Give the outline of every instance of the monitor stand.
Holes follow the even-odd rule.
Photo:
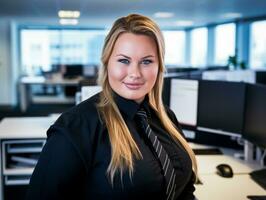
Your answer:
[[[262,152],[260,148],[255,146],[255,145],[246,140],[244,142],[244,160],[248,163],[255,163],[259,165],[264,166],[264,164],[265,163],[261,162],[262,155],[263,156]]]
[[[244,160],[248,162],[249,163],[254,162],[253,154],[254,150],[254,148],[253,144],[246,140],[244,142]]]

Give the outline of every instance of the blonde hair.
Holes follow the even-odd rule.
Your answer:
[[[134,171],[134,158],[141,159],[142,157],[141,153],[128,128],[113,98],[113,92],[108,80],[107,68],[109,59],[113,50],[116,41],[122,33],[142,34],[150,37],[154,40],[157,46],[159,65],[159,70],[156,82],[153,88],[148,94],[149,100],[149,104],[155,112],[161,121],[164,127],[175,140],[180,142],[189,155],[192,161],[193,170],[197,175],[197,168],[195,156],[192,150],[184,138],[177,130],[175,126],[168,116],[163,105],[162,99],[163,77],[165,68],[164,65],[164,59],[165,49],[163,36],[157,24],[147,17],[136,14],[131,14],[125,17],[122,17],[116,20],[107,36],[106,36],[101,59],[103,65],[100,71],[98,82],[102,86],[103,90],[100,96],[100,102],[98,103],[98,107],[108,130],[111,146],[112,155],[110,163],[107,170],[107,174],[113,186],[113,179],[116,172],[119,171],[121,178],[124,171],[127,169],[131,178]]]

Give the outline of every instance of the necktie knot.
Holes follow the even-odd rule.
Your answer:
[[[142,120],[148,121],[147,120],[147,114],[145,110],[143,109],[142,109],[138,110],[139,111],[135,114]]]

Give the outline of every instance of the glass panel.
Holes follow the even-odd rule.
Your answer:
[[[168,65],[175,65],[175,66],[179,65],[184,66],[185,64],[185,32],[183,31],[163,31],[163,33],[165,41],[165,50],[166,48],[165,57],[165,64]]]
[[[250,40],[251,41],[250,46],[250,67],[253,68],[257,68],[266,67],[266,20],[264,21],[253,22],[251,25],[251,29]]]
[[[63,64],[81,64],[85,65],[96,64],[100,64],[101,51],[103,45],[104,39],[107,33],[106,31],[90,30],[43,30],[25,29],[21,29],[21,55],[22,69],[26,74],[31,75],[37,75],[41,73],[41,71],[48,71],[52,70],[52,65]]]
[[[228,61],[229,56],[234,56],[235,54],[235,37],[236,31],[235,24],[233,23],[228,23],[230,24],[226,24],[218,25],[215,29],[215,64],[220,65],[225,65],[229,62]]]
[[[207,52],[207,28],[198,28],[191,31],[191,65],[194,67],[204,67],[206,66]]]

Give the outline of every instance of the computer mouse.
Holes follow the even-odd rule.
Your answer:
[[[229,178],[233,177],[233,171],[230,165],[226,164],[220,164],[216,167],[217,171],[217,174],[223,177]]]

